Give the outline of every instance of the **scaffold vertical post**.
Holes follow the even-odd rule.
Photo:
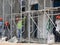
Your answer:
[[[11,39],[12,37],[12,0],[11,1]]]
[[[30,44],[30,0],[28,0],[28,12],[29,10],[28,17],[28,41]]]
[[[3,1],[3,27],[2,28],[4,29],[4,0]],[[4,34],[4,30],[3,31]],[[4,36],[3,34],[2,36]]]
[[[44,44],[45,42],[45,33],[46,27],[45,23],[46,17],[45,10],[46,12],[46,0],[44,0],[44,12],[43,16],[44,14],[43,19],[43,32]]]

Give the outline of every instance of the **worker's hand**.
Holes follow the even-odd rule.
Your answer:
[[[26,19],[26,17],[23,18]]]

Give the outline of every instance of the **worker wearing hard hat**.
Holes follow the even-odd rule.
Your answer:
[[[0,37],[2,37],[3,29],[2,31],[3,23],[3,18],[0,18]]]
[[[8,21],[7,20],[4,24],[5,33],[5,37],[6,35],[9,40],[10,36],[10,25]]]
[[[16,20],[17,22],[18,20],[17,25],[17,36],[19,41],[22,37],[22,26],[23,28],[22,22],[24,21],[26,17],[25,17],[22,19],[21,19],[17,17]]]
[[[8,21],[6,21],[5,24],[6,27],[10,29],[10,25]]]

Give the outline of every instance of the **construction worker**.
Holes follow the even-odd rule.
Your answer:
[[[2,37],[3,29],[2,31],[3,23],[3,18],[0,18],[0,37]]]
[[[9,28],[10,30],[10,25],[8,21],[6,21],[5,24],[5,26]]]
[[[19,18],[19,15],[16,19],[17,22],[18,20],[17,25],[17,36],[19,41],[22,37],[22,26],[23,28],[22,22],[24,22],[26,17],[25,17],[22,19]]]
[[[8,21],[7,20],[4,24],[5,33],[5,37],[6,35],[9,40],[10,36],[10,25]]]
[[[55,42],[60,42],[60,32],[56,29],[57,25],[56,23],[55,26],[53,29],[53,33],[55,37]]]

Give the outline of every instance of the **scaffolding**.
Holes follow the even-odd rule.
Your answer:
[[[24,24],[21,25],[23,25],[22,34],[21,32],[22,36],[20,39],[20,42],[24,42],[23,41],[30,43],[30,42],[33,43],[47,43],[48,37],[48,35],[51,35],[52,33],[53,28],[55,27],[55,23],[53,22],[53,18],[55,15],[59,15],[60,13],[60,12],[58,13],[54,13],[54,11],[57,12],[60,7],[53,7],[53,1],[52,0],[0,0],[1,5],[1,9],[0,13],[1,11],[1,16],[0,17],[4,18],[3,19],[3,25],[2,29],[4,30],[4,23],[5,21],[9,21],[10,25],[10,29],[8,29],[9,33],[9,39],[10,39],[15,36],[17,36],[17,30],[15,18],[16,16],[20,16],[18,17],[22,20],[25,16],[26,18]],[[35,7],[34,6],[36,6],[36,10]],[[35,3],[33,2],[35,1]]]

